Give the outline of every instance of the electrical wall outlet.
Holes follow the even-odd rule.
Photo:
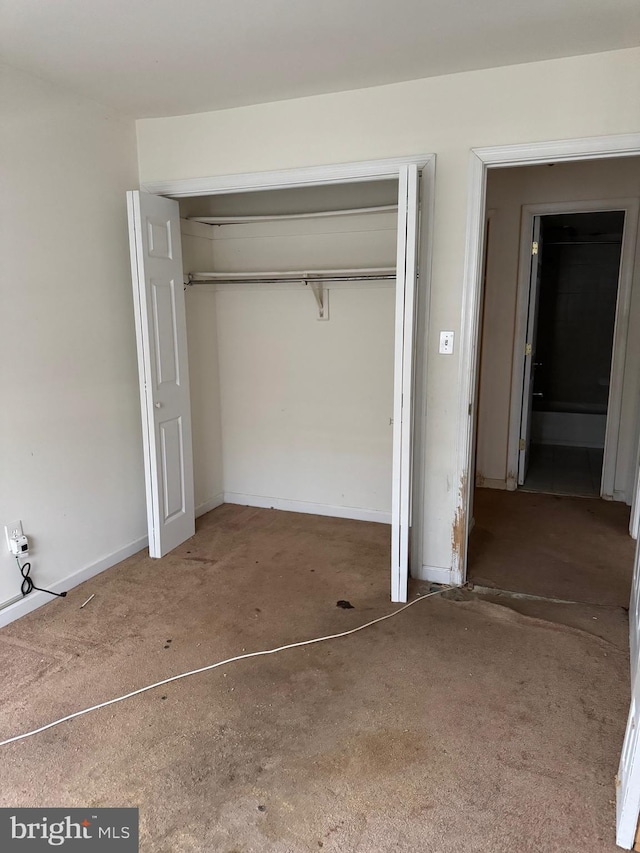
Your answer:
[[[7,546],[11,551],[11,546],[10,539],[16,539],[24,534],[21,520],[16,520],[5,525],[5,534]]]

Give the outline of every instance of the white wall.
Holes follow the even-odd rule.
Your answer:
[[[4,523],[20,518],[33,544],[32,573],[35,584],[47,587],[80,572],[91,573],[128,549],[144,547],[145,515],[139,403],[124,190],[137,185],[134,124],[90,102],[3,66],[0,75],[2,202],[1,252],[2,288],[0,463],[0,606],[20,595],[19,573],[4,544]],[[34,592],[24,603],[42,603],[50,597]],[[15,608],[0,615],[6,620]]]
[[[215,289],[203,286],[196,294],[195,289],[187,290],[185,294],[188,341],[194,471],[194,488],[196,513],[222,503],[224,490],[222,452],[222,429],[221,422],[219,364]],[[213,227],[181,219],[183,263],[185,274],[195,271],[210,271],[213,267]]]
[[[640,127],[640,48],[452,75],[374,88],[188,116],[138,121],[140,180],[149,181],[255,171],[425,153],[437,153],[432,294],[429,319],[428,383],[424,545],[423,564],[447,570],[452,566],[452,543],[459,483],[454,482],[458,402],[458,348],[452,357],[437,355],[437,330],[460,330],[467,199],[467,177],[470,147],[632,132]]]
[[[212,505],[223,493],[227,501],[313,511],[390,522],[391,493],[395,287],[392,281],[380,282],[328,283],[330,320],[319,322],[313,292],[299,283],[256,285],[239,284],[195,286],[187,290],[187,306],[194,443],[196,505]],[[185,271],[247,271],[378,266],[395,266],[396,215],[386,214],[212,227],[182,221]]]
[[[486,276],[478,422],[477,472],[484,485],[505,486],[507,474],[507,449],[519,255],[522,205],[640,197],[640,157],[600,161],[489,170],[487,185],[487,207],[491,212]],[[618,458],[616,465],[615,489],[622,500],[633,487],[632,476],[635,469],[635,440],[640,402],[638,377],[640,373],[640,263],[634,279],[624,383]],[[640,258],[640,246],[635,257]]]

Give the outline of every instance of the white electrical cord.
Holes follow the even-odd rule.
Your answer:
[[[350,635],[397,615],[419,601],[452,589],[454,587],[445,587],[419,597],[393,612],[352,629],[339,633],[285,645],[272,649],[243,654],[167,678],[113,699],[108,700],[68,715],[28,732],[0,741],[1,747],[37,734],[73,719],[133,697],[166,684],[220,667],[233,662],[256,657],[274,654],[286,650],[344,637]]]

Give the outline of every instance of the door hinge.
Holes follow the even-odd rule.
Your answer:
[[[538,254],[539,246],[538,242],[533,240],[532,245],[531,253],[533,257],[534,256]]]
[[[526,448],[526,444],[525,439],[520,439],[519,442],[519,451],[524,451]]]
[[[532,344],[530,343],[526,343],[525,348],[525,355],[528,356],[532,354]]]

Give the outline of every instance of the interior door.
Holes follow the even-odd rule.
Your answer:
[[[617,816],[616,839],[617,845],[630,850],[634,844],[640,808],[640,671],[640,546],[636,546],[632,588],[629,612],[630,646],[631,703],[616,782],[617,792]]]
[[[638,540],[640,531],[640,447],[636,455],[635,480],[635,484],[630,517],[629,531],[631,538]]]
[[[408,593],[409,551],[411,516],[412,443],[412,410],[415,326],[415,301],[418,265],[419,177],[417,165],[403,166],[399,174],[398,225],[395,327],[393,454],[391,596],[393,602],[406,602]]]
[[[541,216],[535,216],[533,223],[528,314],[524,361],[524,374],[518,464],[518,485],[524,485],[528,468],[530,451],[533,393],[536,357],[536,344],[540,280],[542,261]]]
[[[161,557],[195,533],[195,523],[191,426],[185,306],[181,249],[179,207],[175,200],[136,191],[127,193],[135,317],[139,371],[150,557]]]

